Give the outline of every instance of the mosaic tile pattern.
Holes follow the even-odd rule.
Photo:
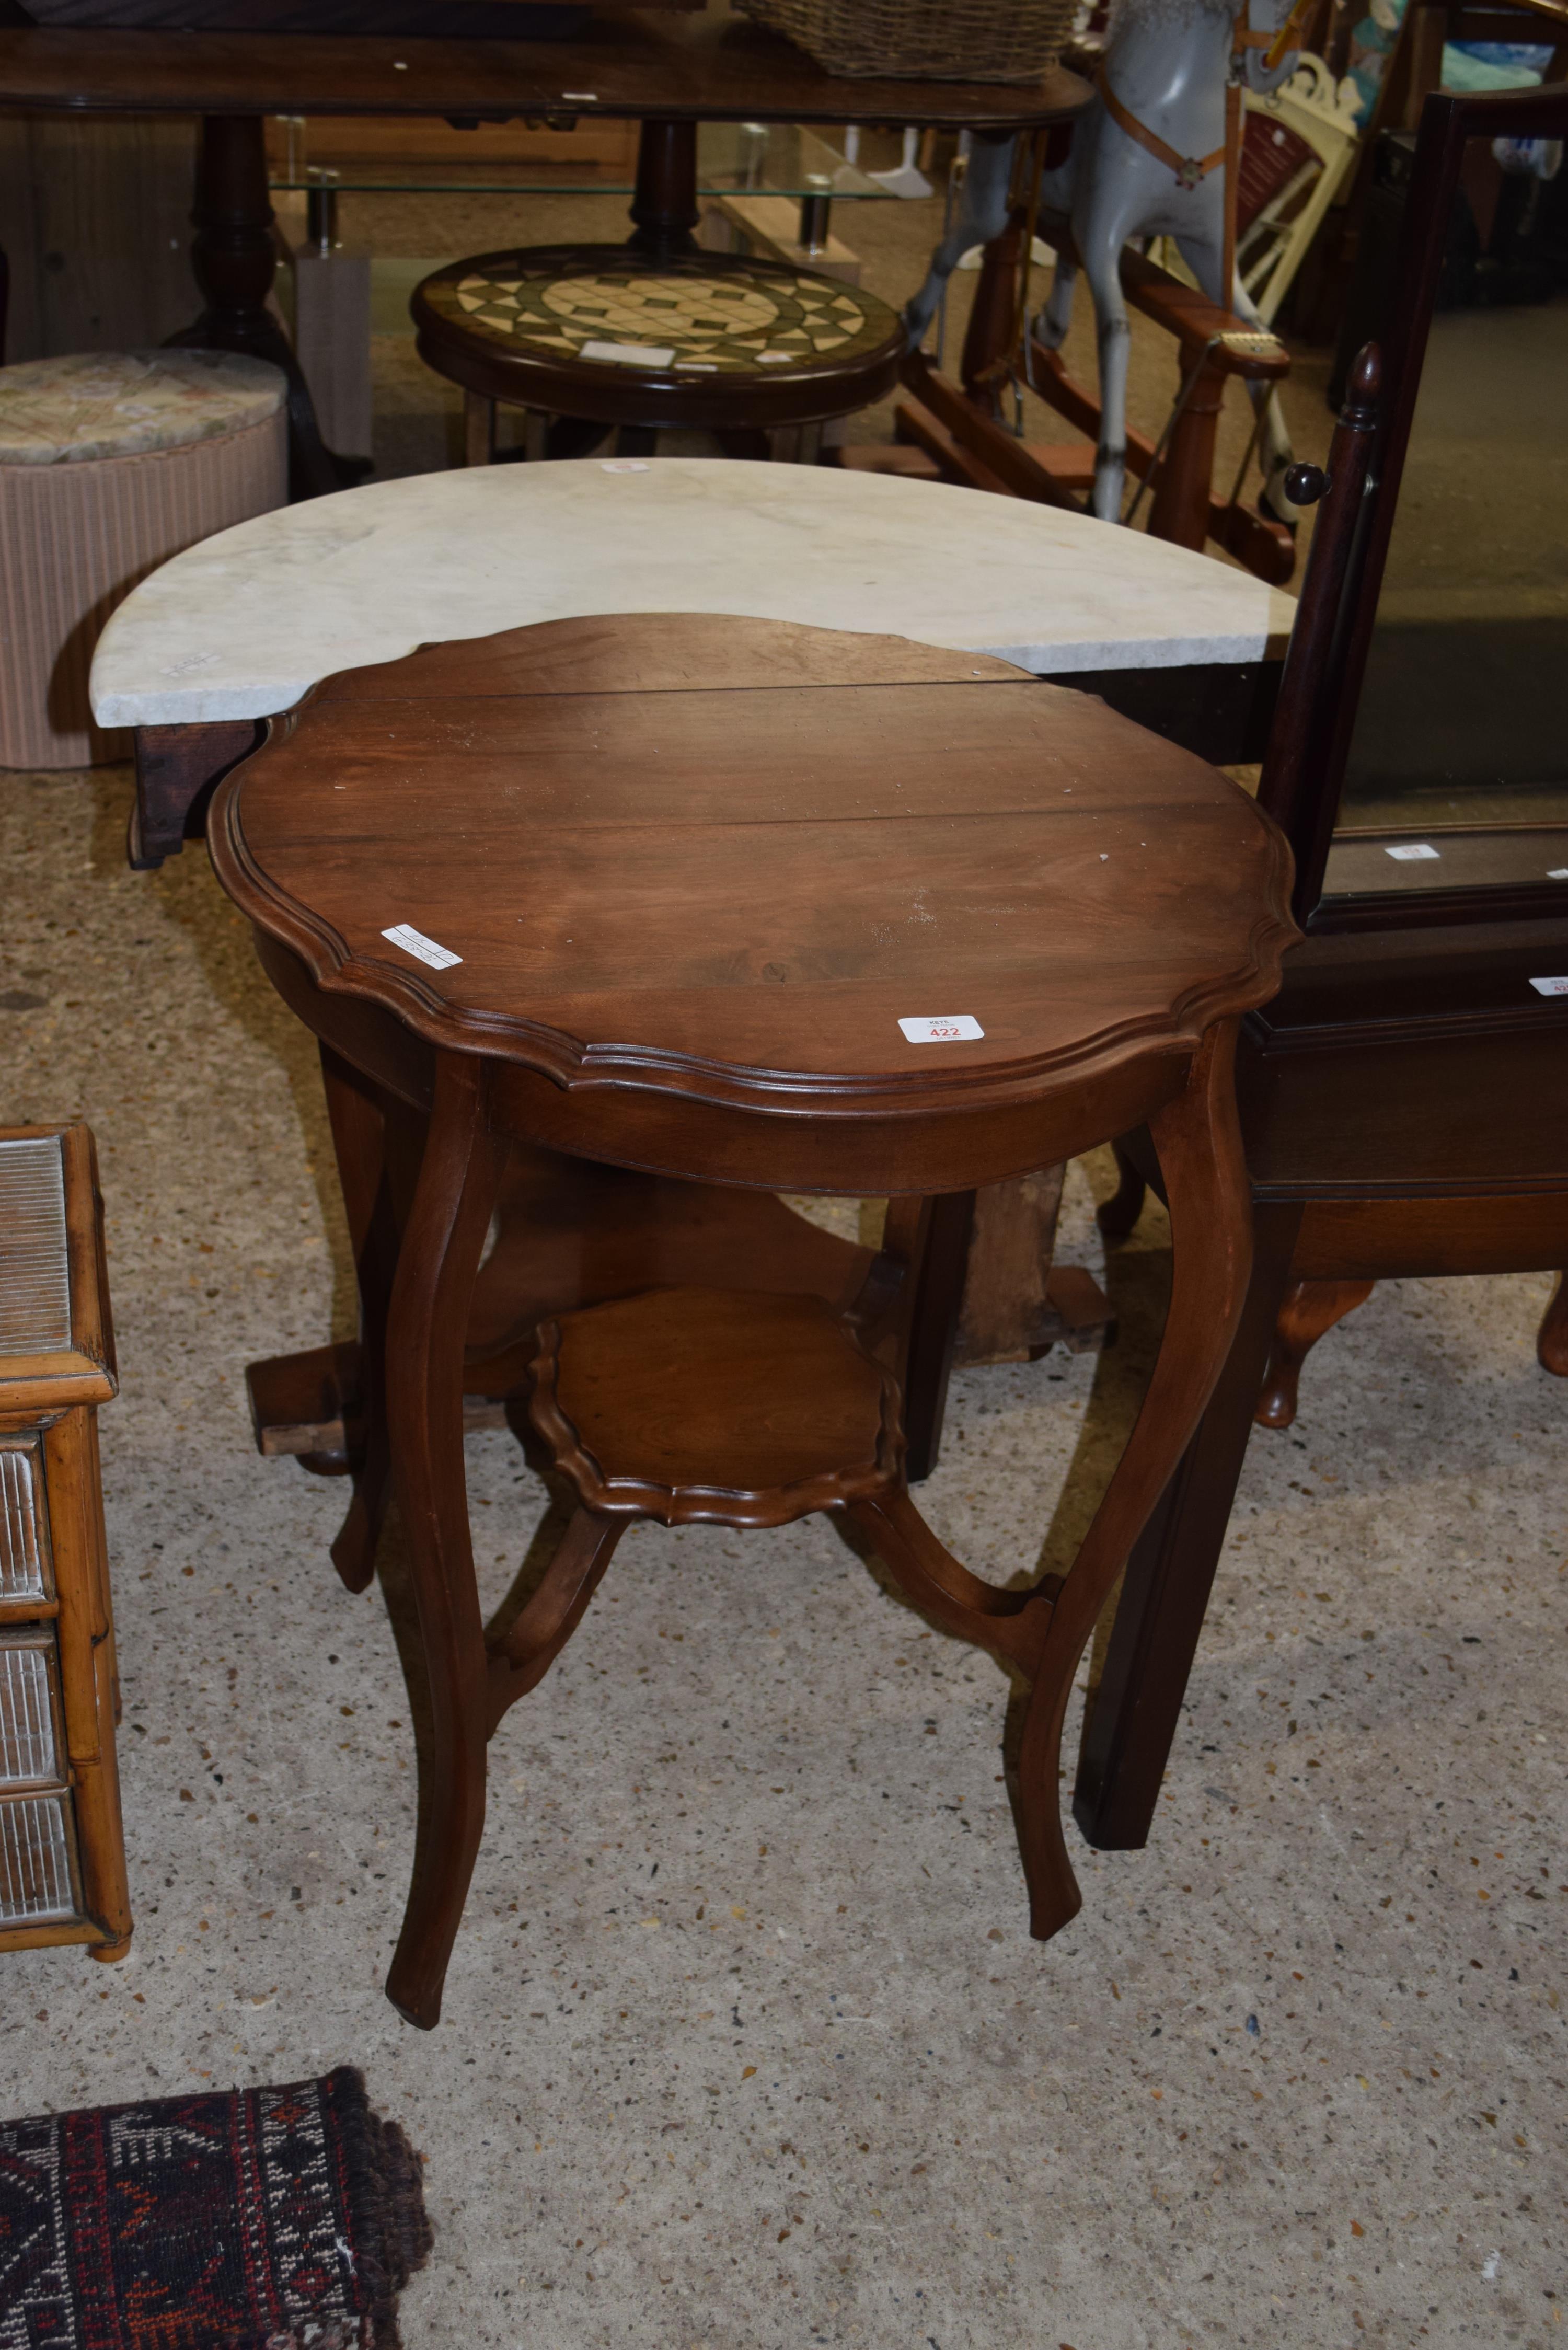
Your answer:
[[[655,273],[634,266],[543,275],[508,266],[508,255],[487,256],[484,268],[460,265],[426,281],[421,292],[441,316],[484,338],[538,355],[621,367],[639,365],[740,375],[790,363],[857,359],[883,348],[898,331],[897,315],[876,296],[814,275],[749,275],[743,271]]]

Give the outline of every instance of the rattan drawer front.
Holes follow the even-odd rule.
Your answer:
[[[0,1355],[11,1357],[64,1351],[72,1346],[62,1154],[58,1139],[0,1141]]]
[[[67,1780],[53,1630],[38,1630],[0,1635],[0,1792],[30,1785],[61,1785]]]
[[[0,1601],[47,1598],[54,1593],[40,1437],[28,1435],[0,1438]]]
[[[41,1924],[74,1918],[80,1908],[76,1882],[74,1827],[68,1796],[46,1795],[0,1802],[0,1927]]]

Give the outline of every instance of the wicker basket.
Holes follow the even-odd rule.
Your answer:
[[[734,0],[743,13],[790,38],[831,74],[850,78],[933,79],[1028,85],[1038,81],[1056,62],[1074,25],[1075,0]]]

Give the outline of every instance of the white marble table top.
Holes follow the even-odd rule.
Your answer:
[[[945,485],[815,467],[715,460],[656,459],[500,465],[403,478],[303,503],[247,521],[175,556],[140,584],[109,619],[90,674],[93,713],[102,727],[206,723],[264,716],[289,708],[322,676],[400,657],[424,642],[472,637],[547,619],[628,612],[713,611],[905,637],[945,648],[989,651],[1040,674],[1249,661],[1283,651],[1294,600],[1208,556],[1062,510]]]

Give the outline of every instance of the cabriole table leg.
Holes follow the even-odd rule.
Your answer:
[[[486,1125],[483,1068],[473,1055],[442,1053],[437,1063],[435,1102],[413,1204],[400,1250],[388,1323],[387,1413],[393,1484],[403,1523],[429,1683],[431,1732],[428,1761],[421,1755],[420,1822],[409,1904],[386,1987],[391,2002],[408,2020],[427,2030],[440,2020],[441,1986],[484,1826],[489,1665],[469,1536],[462,1413],[462,1358],[470,1298],[500,1180],[504,1150]]]
[[[1251,1258],[1250,1191],[1234,1096],[1235,1022],[1212,1026],[1193,1060],[1186,1088],[1149,1122],[1168,1193],[1172,1235],[1173,1288],[1162,1342],[1135,1427],[1054,1607],[1032,1690],[1020,1761],[1019,1824],[1033,1935],[1046,1939],[1075,1916],[1082,1901],[1065,1847],[1058,1780],[1063,1726],[1078,1661],[1139,1534],[1194,1433],[1231,1347],[1245,1295]]]

